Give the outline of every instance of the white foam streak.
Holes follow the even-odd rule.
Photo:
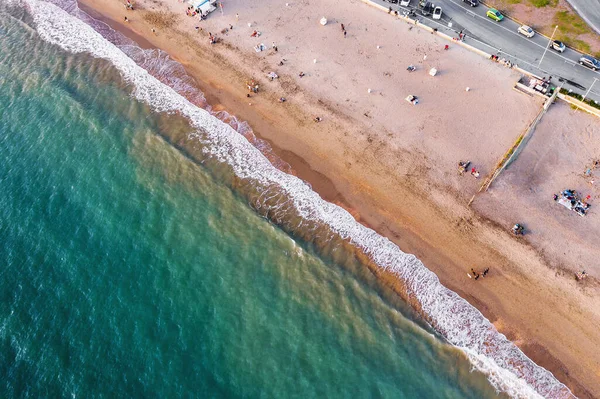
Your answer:
[[[394,273],[405,282],[409,297],[417,301],[424,315],[434,328],[450,343],[462,349],[468,356],[475,368],[485,373],[496,388],[516,398],[544,397],[549,398],[569,398],[575,396],[548,371],[534,363],[503,335],[477,310],[455,293],[442,286],[435,274],[428,270],[415,256],[403,253],[395,244],[355,221],[349,213],[337,206],[323,200],[306,184],[299,179],[274,168],[264,156],[230,126],[190,102],[170,87],[160,82],[89,26],[52,4],[39,0],[24,0],[34,20],[39,35],[45,40],[73,53],[89,53],[96,57],[110,61],[121,73],[123,78],[133,85],[135,98],[147,103],[159,112],[178,113],[188,118],[193,126],[207,134],[211,155],[231,166],[238,177],[251,179],[265,188],[274,187],[285,193],[303,218],[328,225],[330,229],[359,248],[368,255],[382,268]],[[267,199],[274,195],[265,190],[264,195]]]

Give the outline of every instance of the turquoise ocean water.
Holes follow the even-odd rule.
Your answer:
[[[289,232],[261,216],[230,170],[207,154],[206,147],[185,117],[157,112],[131,95],[136,87],[124,80],[113,64],[85,53],[73,54],[41,39],[30,15],[23,8],[0,8],[0,277],[0,397],[105,397],[292,398],[340,397],[413,398],[490,398],[499,396],[484,374],[475,370],[464,352],[442,341],[412,309],[380,285],[343,246],[326,249]]]

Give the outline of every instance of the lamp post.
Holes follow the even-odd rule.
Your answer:
[[[538,65],[538,69],[539,68],[543,60],[547,50],[551,45],[553,38],[557,28],[558,28],[558,25],[556,25],[554,29],[553,33],[549,41],[548,46],[546,46],[546,47]]]

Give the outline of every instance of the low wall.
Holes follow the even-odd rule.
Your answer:
[[[600,109],[595,108],[577,99],[570,96],[559,93],[558,98],[579,108],[589,113],[598,117],[600,117]]]
[[[461,41],[457,40],[453,37],[437,30],[437,35],[455,44],[463,47],[488,59],[491,57],[491,54],[487,53]],[[434,28],[432,28],[424,24],[422,24],[417,21],[400,14],[396,17],[409,23],[415,25],[429,32],[433,32]],[[378,9],[382,11],[388,12],[389,9],[370,0],[361,0],[366,4]]]

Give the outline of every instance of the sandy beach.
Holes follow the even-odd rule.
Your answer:
[[[185,66],[215,110],[225,110],[248,122],[256,135],[269,141],[277,154],[326,199],[344,206],[360,221],[398,244],[403,251],[415,254],[448,286],[480,310],[496,327],[539,364],[549,370],[579,397],[597,397],[600,390],[600,355],[596,344],[600,338],[599,286],[600,217],[594,207],[600,191],[592,175],[600,176],[600,169],[583,174],[595,159],[600,159],[600,122],[559,102],[551,107],[520,156],[486,193],[478,195],[470,208],[466,205],[486,176],[541,109],[544,100],[512,90],[518,73],[356,0],[340,4],[332,0],[290,2],[271,0],[256,2],[230,0],[203,21],[185,15],[187,4],[172,0],[144,0],[136,2],[136,11],[126,11],[120,0],[80,0],[82,8],[147,47],[160,47]],[[591,212],[583,218],[552,201],[552,194],[568,187],[590,196]],[[457,161],[468,159],[481,175],[457,174]],[[509,230],[515,222],[525,223],[529,234],[515,238]],[[490,275],[477,281],[466,276],[471,268],[479,270],[490,267]],[[253,77],[260,85],[260,92],[249,97],[246,82]],[[591,276],[576,282],[574,274],[583,269]],[[409,94],[420,98],[417,106],[404,100]],[[218,35],[219,43],[210,45],[209,32]],[[156,19],[156,12],[173,13],[168,18]],[[279,77],[271,81],[266,75],[273,70]],[[325,27],[318,23],[322,16],[329,18]],[[253,48],[263,43],[266,50],[258,52]],[[416,66],[415,72],[406,71],[408,65]],[[431,67],[437,69],[437,76],[430,76]]]

